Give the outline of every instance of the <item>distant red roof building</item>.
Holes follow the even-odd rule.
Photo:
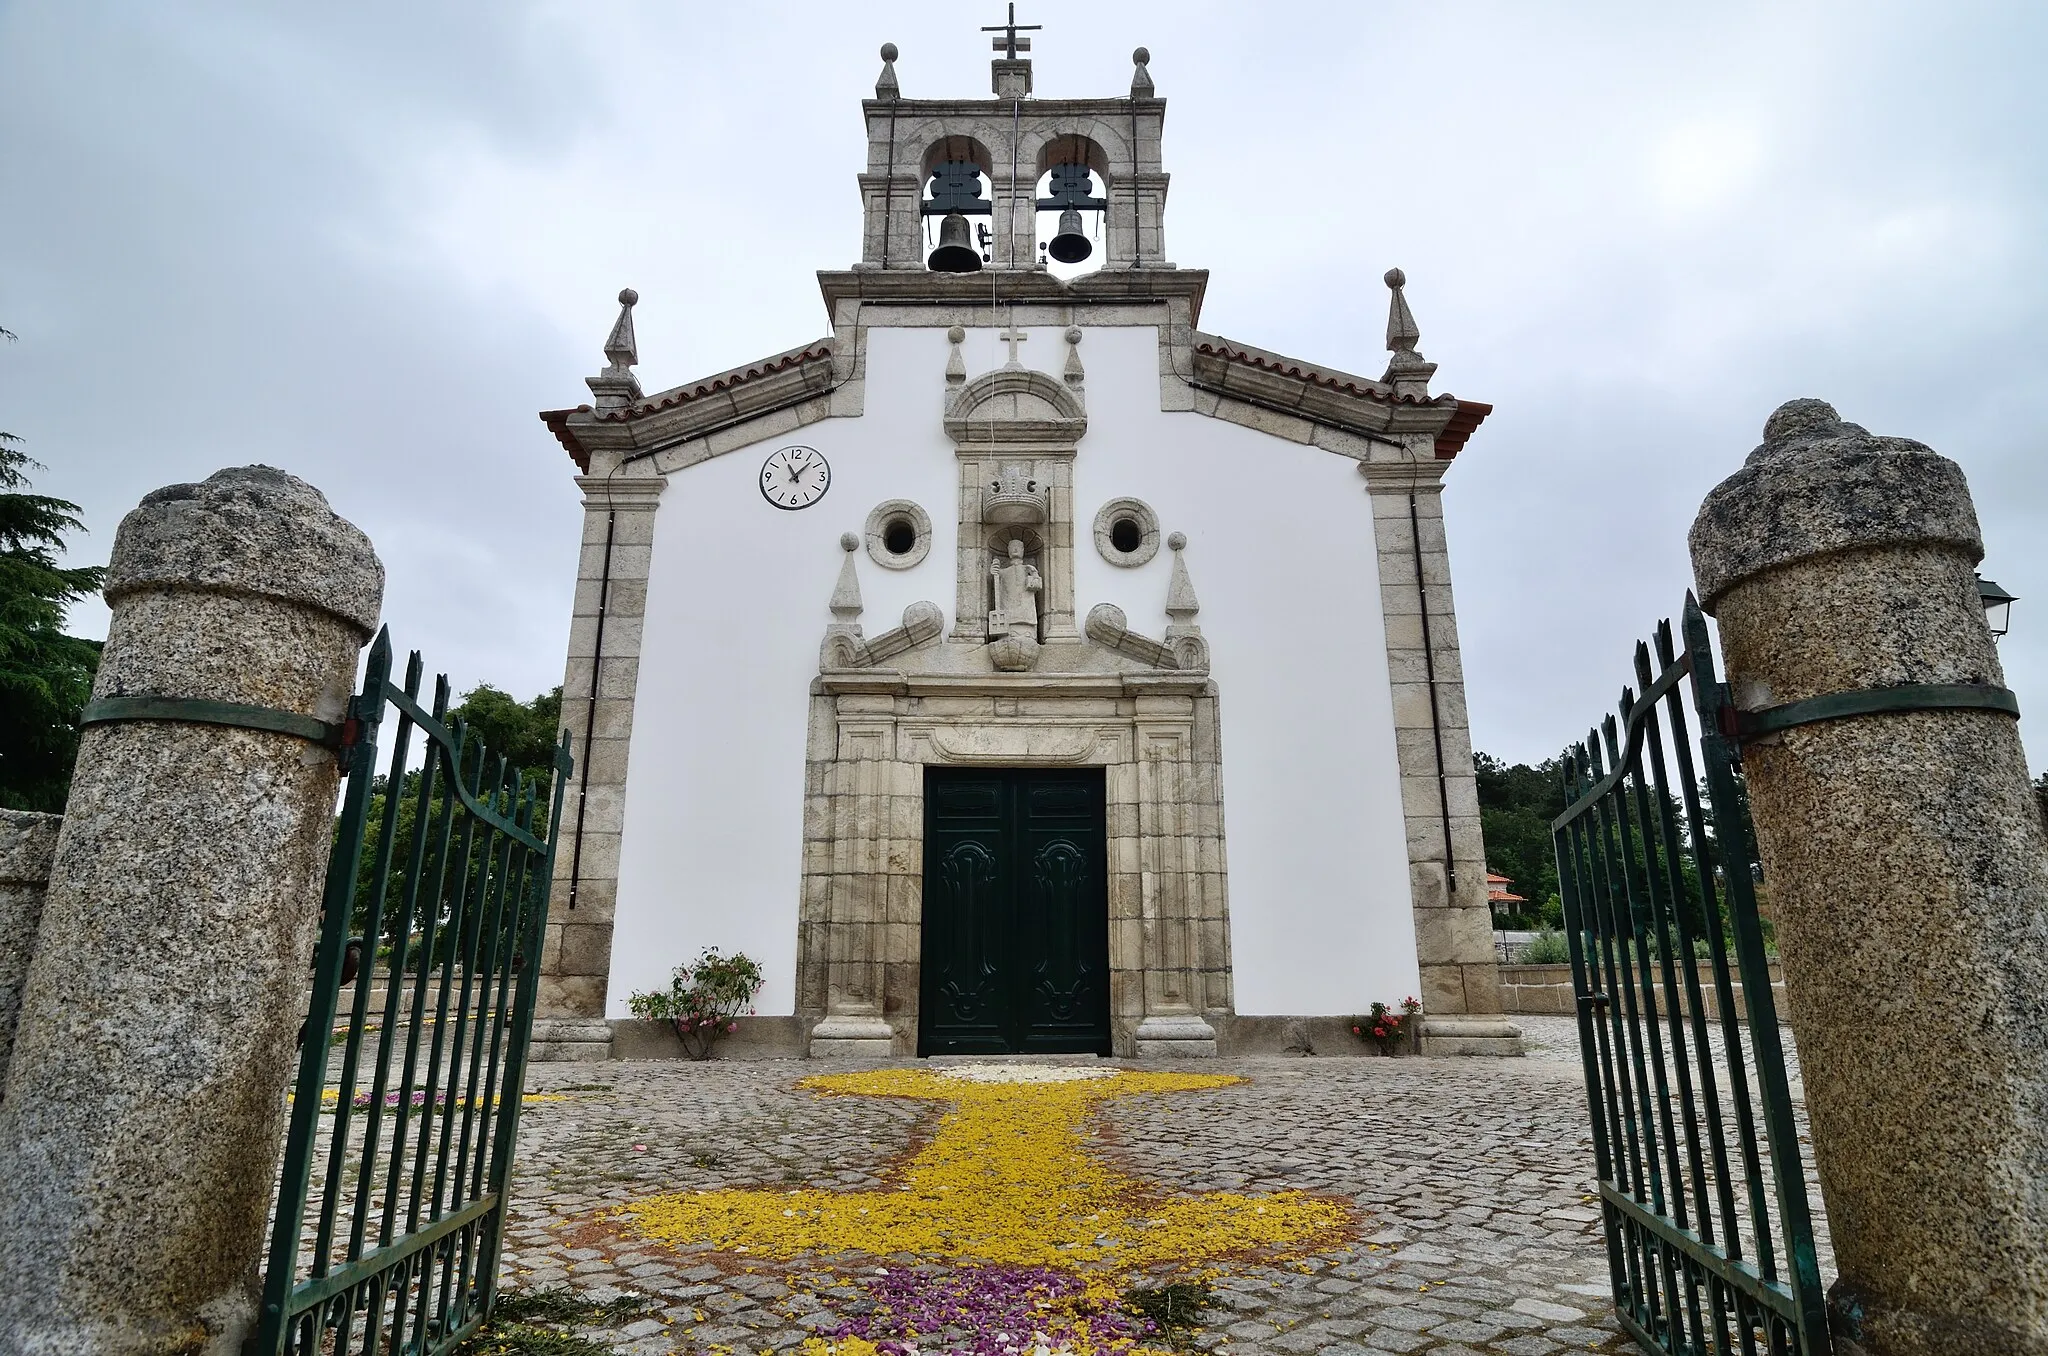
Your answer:
[[[1520,903],[1527,902],[1525,898],[1511,892],[1512,880],[1489,869],[1487,876],[1488,898],[1490,903]]]

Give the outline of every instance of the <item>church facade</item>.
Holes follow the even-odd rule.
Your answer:
[[[1012,47],[994,62],[992,100],[903,98],[889,47],[867,118],[862,259],[819,277],[831,333],[753,364],[650,395],[640,388],[629,290],[586,404],[541,415],[574,462],[587,507],[562,710],[580,759],[565,812],[542,978],[541,1056],[600,1056],[632,990],[656,988],[704,946],[747,952],[768,970],[759,1012],[784,1017],[810,1054],[1069,1052],[1197,1056],[1297,1039],[1302,1025],[1420,996],[1426,1045],[1442,1052],[1518,1050],[1516,1029],[1501,1017],[1441,505],[1442,478],[1491,407],[1432,393],[1399,270],[1389,272],[1388,370],[1376,381],[1289,358],[1200,329],[1206,274],[1166,260],[1163,113],[1141,49],[1127,97],[1033,99],[1030,64]]]

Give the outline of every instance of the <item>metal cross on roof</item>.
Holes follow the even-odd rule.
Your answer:
[[[992,49],[1005,53],[1007,59],[1015,60],[1020,51],[1029,51],[1032,43],[1028,37],[1018,37],[1019,31],[1041,31],[1042,25],[1018,25],[1015,21],[1015,3],[1008,4],[1008,22],[1004,25],[983,27],[981,31],[1000,34],[992,40]]]

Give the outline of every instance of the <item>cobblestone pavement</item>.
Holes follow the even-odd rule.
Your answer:
[[[1202,1062],[1201,1071],[1243,1075],[1248,1083],[1199,1093],[1104,1103],[1094,1146],[1125,1171],[1175,1192],[1313,1190],[1352,1198],[1364,1220],[1354,1243],[1304,1259],[1267,1265],[1225,1264],[1215,1286],[1229,1308],[1209,1313],[1194,1346],[1215,1352],[1546,1356],[1557,1351],[1632,1351],[1613,1321],[1575,1037],[1570,1018],[1524,1017],[1528,1059],[1255,1058]],[[616,1330],[590,1333],[628,1353],[788,1351],[833,1326],[862,1292],[849,1279],[920,1259],[838,1256],[785,1265],[735,1254],[676,1251],[634,1236],[629,1223],[606,1212],[628,1201],[678,1190],[772,1186],[870,1190],[931,1130],[939,1105],[876,1097],[822,1098],[794,1084],[831,1067],[818,1061],[537,1065],[528,1088],[571,1096],[524,1109],[505,1262],[507,1286],[630,1290],[658,1306]]]

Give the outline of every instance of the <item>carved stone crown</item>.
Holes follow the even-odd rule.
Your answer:
[[[991,482],[982,499],[983,519],[987,524],[1034,525],[1045,523],[1048,515],[1048,497],[1046,489],[1025,470],[1007,469]]]

